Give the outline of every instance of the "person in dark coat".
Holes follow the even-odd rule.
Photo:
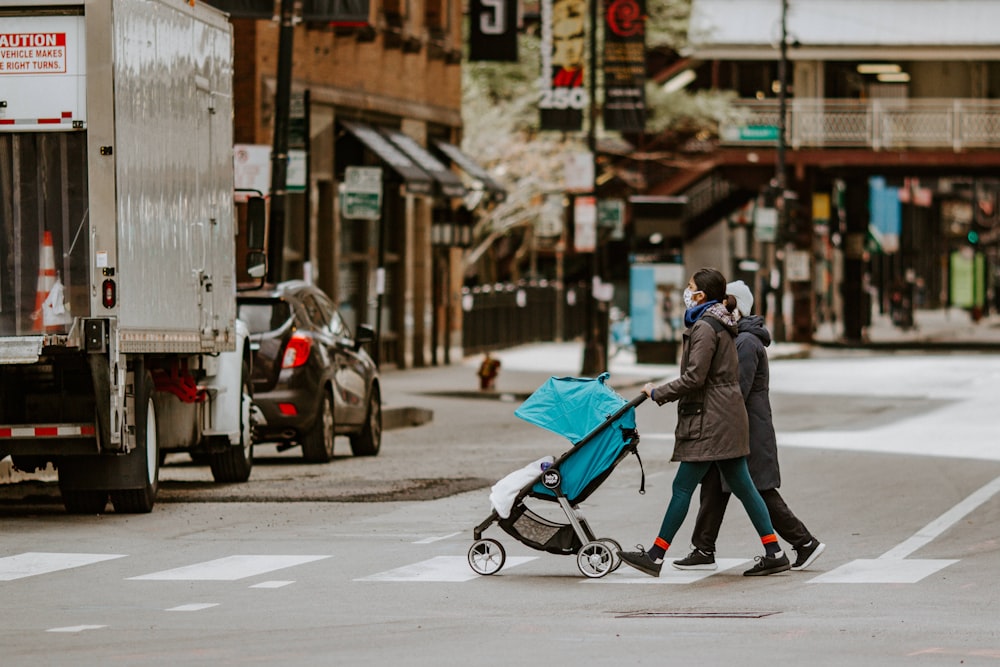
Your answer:
[[[740,388],[748,413],[750,453],[747,461],[750,475],[765,503],[777,534],[792,546],[797,556],[791,569],[800,571],[812,564],[825,551],[825,545],[812,535],[800,519],[790,510],[778,491],[781,482],[776,439],[769,396],[769,366],[766,348],[771,342],[771,336],[760,316],[752,315],[753,295],[742,280],[727,284],[727,293],[736,298],[739,332],[735,342],[739,361]],[[714,554],[716,541],[730,496],[729,488],[724,484],[717,468],[713,467],[702,480],[699,509],[692,537],[693,550],[687,557],[673,562],[676,569],[716,570]]]
[[[677,401],[678,420],[672,461],[680,461],[672,486],[672,495],[653,545],[648,551],[640,545],[638,552],[619,552],[622,561],[651,576],[659,576],[664,555],[687,514],[695,488],[709,470],[717,467],[744,506],[766,551],[754,567],[743,573],[748,576],[767,575],[788,570],[791,564],[780,547],[763,500],[753,484],[747,466],[749,426],[740,387],[736,345],[736,300],[725,293],[726,279],[716,269],[704,268],[692,275],[684,294],[686,329],[683,334],[680,377],[659,387],[647,382],[642,391],[658,404]]]

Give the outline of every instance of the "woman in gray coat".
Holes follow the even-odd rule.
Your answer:
[[[779,536],[791,544],[797,555],[791,570],[802,570],[812,564],[825,550],[825,545],[812,535],[800,519],[791,511],[778,491],[781,482],[776,439],[769,396],[769,365],[766,349],[772,339],[762,317],[751,314],[754,304],[752,293],[742,280],[727,284],[727,293],[737,300],[738,332],[736,340],[741,391],[748,415],[750,452],[748,466],[751,477],[766,505],[773,524]],[[701,481],[700,505],[692,537],[693,550],[687,557],[673,562],[676,569],[716,570],[714,554],[716,541],[730,496],[729,489],[724,486],[718,470],[712,467]]]
[[[680,377],[657,388],[648,382],[643,391],[660,405],[677,400],[678,419],[672,461],[680,461],[673,483],[672,496],[652,548],[619,554],[624,562],[651,576],[659,576],[664,555],[686,516],[694,490],[710,468],[716,466],[743,504],[766,551],[754,567],[743,573],[748,576],[767,575],[788,570],[790,563],[778,544],[765,504],[750,478],[746,460],[748,452],[748,421],[739,382],[736,346],[735,299],[726,297],[726,279],[716,269],[704,268],[693,274],[684,293],[686,330],[683,335]]]

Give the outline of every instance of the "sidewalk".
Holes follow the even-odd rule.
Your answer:
[[[426,403],[429,395],[521,401],[552,376],[579,376],[583,361],[583,342],[573,341],[557,343],[536,343],[496,351],[491,354],[502,362],[495,390],[479,391],[476,372],[483,355],[473,355],[451,365],[407,370],[387,370],[383,372],[384,429],[392,429],[423,424],[433,419],[432,410],[415,407]],[[888,315],[875,314],[867,333],[869,341],[856,349],[892,350],[897,349],[923,349],[1000,350],[1000,315],[992,315],[975,324],[964,309],[920,310],[915,313],[915,328],[904,331],[893,325]],[[661,382],[678,374],[678,365],[652,364],[637,364],[632,350],[622,350],[609,359],[610,385],[625,396],[638,392],[646,381]],[[816,332],[813,344],[793,343],[773,343],[767,348],[770,359],[802,358],[811,356],[816,348],[848,348],[839,338],[840,332],[829,325],[824,325]]]
[[[974,322],[967,311],[958,308],[929,310],[916,310],[914,314],[914,328],[905,331],[893,325],[888,314],[873,313],[871,326],[867,330],[867,341],[864,347],[883,348],[887,347],[910,348],[927,347],[931,348],[946,347],[957,349],[979,348],[988,349],[996,346],[1000,352],[1000,315],[994,314],[982,318],[978,323]],[[816,345],[843,346],[841,325],[822,324],[816,332],[814,337]]]
[[[583,343],[578,341],[556,343],[548,342],[525,345],[491,352],[492,356],[502,362],[495,389],[483,391],[478,388],[477,370],[482,360],[483,355],[473,355],[451,365],[407,370],[388,370],[383,372],[383,416],[385,429],[419,425],[434,418],[430,410],[423,410],[422,420],[412,421],[414,408],[408,406],[425,404],[428,396],[493,399],[497,400],[522,401],[551,377],[579,377],[583,362]],[[622,350],[609,359],[609,385],[627,397],[637,394],[646,382],[661,382],[677,375],[679,369],[676,364],[637,364],[632,350]],[[794,343],[773,344],[768,348],[771,359],[808,356],[810,346]]]

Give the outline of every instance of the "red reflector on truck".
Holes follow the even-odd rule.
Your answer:
[[[298,414],[297,409],[295,405],[290,403],[279,403],[278,406],[279,412],[284,416],[295,416]]]
[[[102,302],[105,308],[112,309],[116,304],[116,286],[114,281],[110,279],[105,279],[102,284]]]

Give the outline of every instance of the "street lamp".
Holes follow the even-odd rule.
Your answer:
[[[788,208],[785,194],[787,183],[786,151],[788,42],[787,25],[788,0],[781,0],[781,34],[778,67],[778,90],[779,113],[774,184],[776,192],[777,219],[775,264],[778,276],[778,282],[775,292],[775,302],[773,326],[773,334],[776,342],[785,342],[786,336],[783,308],[784,284],[784,251],[781,247],[784,243],[783,236],[787,227],[787,218]]]
[[[601,240],[598,222],[595,216],[595,239],[591,267],[591,296],[588,304],[583,361],[581,375],[586,376],[594,376],[606,370],[608,361],[606,340],[602,340],[606,330],[601,318],[606,316],[604,304],[597,297],[598,287],[601,277],[599,257]],[[597,7],[599,0],[590,0],[588,4],[590,29],[589,34],[589,117],[587,139],[588,146],[593,162],[593,175],[592,192],[595,208],[597,204],[597,192],[598,170],[596,131],[597,109],[597,28],[598,14]]]

